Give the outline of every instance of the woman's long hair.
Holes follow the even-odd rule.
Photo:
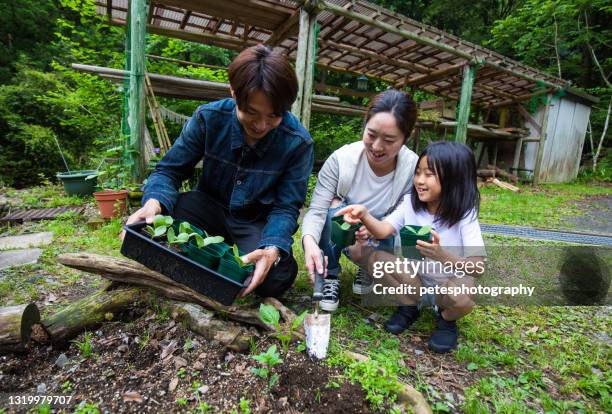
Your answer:
[[[417,164],[417,169],[422,158],[427,157],[428,168],[436,174],[441,186],[440,203],[435,215],[437,223],[451,227],[466,217],[473,211],[478,214],[480,202],[480,196],[477,184],[476,162],[472,150],[464,144],[454,142],[440,141],[429,144],[420,155]],[[411,199],[414,211],[427,210],[427,205],[419,200],[418,195],[413,185]]]

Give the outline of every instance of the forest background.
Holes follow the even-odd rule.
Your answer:
[[[0,91],[0,186],[25,187],[53,178],[57,172],[65,169],[55,141],[60,143],[70,169],[94,168],[120,133],[123,96],[122,88],[98,77],[74,71],[69,65],[77,63],[123,68],[125,64],[125,29],[105,24],[104,18],[95,14],[94,0],[0,0]],[[604,0],[475,0],[468,2],[456,0],[377,0],[372,2],[496,51],[544,71],[572,82],[573,86],[601,98],[593,108],[582,157],[581,179],[590,178],[612,181],[612,153],[606,128],[612,94],[609,78],[612,68],[611,41],[612,2]],[[151,34],[147,36],[147,54],[226,67],[237,53],[232,51]],[[360,138],[361,119],[314,113],[310,130],[315,140],[316,160],[324,160],[335,148]],[[215,81],[227,81],[226,70],[187,66],[148,59],[147,71]],[[203,102],[160,98],[161,105],[188,116]],[[329,73],[325,83],[354,88],[355,79],[343,74]],[[167,121],[170,139],[178,136],[181,126]],[[378,82],[370,82],[371,90],[383,90],[388,86]],[[599,162],[594,170],[592,161],[600,141]],[[419,100],[430,98],[426,93],[417,92],[414,97]],[[353,98],[352,103],[367,104],[362,98]]]

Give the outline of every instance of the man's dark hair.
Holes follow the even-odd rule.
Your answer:
[[[365,124],[375,115],[382,112],[386,112],[390,113],[394,116],[398,129],[404,134],[404,143],[408,140],[411,134],[417,118],[417,107],[410,95],[394,89],[390,89],[375,96],[370,103],[365,119]]]
[[[235,96],[237,106],[242,110],[246,109],[249,100],[254,93],[261,91],[270,99],[275,114],[281,116],[290,109],[297,96],[298,90],[297,76],[285,56],[264,45],[257,45],[243,50],[233,61],[228,68],[229,81]]]

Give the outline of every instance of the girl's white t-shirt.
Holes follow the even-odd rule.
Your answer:
[[[414,225],[421,226],[430,225],[440,236],[440,245],[451,250],[455,254],[461,257],[482,256],[486,255],[484,244],[476,212],[473,210],[464,218],[456,224],[451,227],[443,226],[435,222],[435,217],[426,210],[415,212],[411,203],[410,193],[407,193],[394,211],[384,219],[394,227],[397,234],[401,228],[407,225]]]

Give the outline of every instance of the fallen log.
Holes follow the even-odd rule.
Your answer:
[[[179,283],[132,260],[124,258],[87,253],[68,253],[57,256],[58,262],[70,267],[89,272],[98,274],[107,279],[140,286],[158,291],[168,298],[180,301],[195,303],[219,313],[232,320],[260,327],[268,331],[274,330],[262,322],[259,317],[258,309],[250,307],[236,306],[225,306]]]
[[[210,340],[216,340],[233,351],[242,352],[248,351],[250,343],[255,336],[243,327],[227,321],[223,321],[215,318],[212,311],[205,309],[201,306],[196,304],[173,301],[167,301],[168,305],[170,309],[172,318],[185,324],[188,329]]]
[[[33,303],[0,308],[0,354],[19,351],[23,350],[25,346],[30,340],[32,326],[40,321],[40,314],[37,306]]]
[[[57,344],[62,344],[75,337],[83,331],[97,329],[106,319],[109,313],[114,315],[122,312],[131,305],[145,302],[149,297],[149,292],[138,288],[128,286],[110,290],[102,289],[69,305],[42,321],[42,325],[48,335],[51,342]]]
[[[477,176],[485,178],[490,177],[495,177],[496,175],[496,170],[492,169],[478,169],[477,172]]]
[[[397,402],[402,405],[403,405],[407,412],[413,412],[417,414],[432,414],[432,410],[424,397],[420,392],[410,385],[397,380],[398,385],[399,387],[397,395]],[[345,351],[346,354],[352,359],[359,362],[366,362],[370,359],[364,355],[350,351]],[[379,371],[383,374],[385,374],[385,370],[379,367]]]

